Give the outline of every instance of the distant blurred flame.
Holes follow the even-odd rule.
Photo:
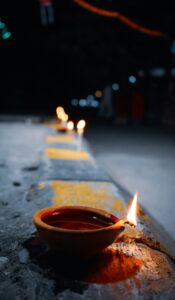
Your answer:
[[[84,128],[86,124],[85,120],[80,120],[77,125],[77,129],[84,129]]]
[[[136,192],[135,195],[134,195],[132,203],[128,213],[127,218],[128,221],[136,226],[137,224],[136,218],[137,204],[137,200],[138,196]]]
[[[56,113],[59,120],[63,120],[65,113],[64,108],[60,106],[56,108]]]
[[[71,131],[72,130],[74,129],[74,123],[71,121],[70,120],[67,124],[67,129]]]
[[[61,119],[63,122],[67,122],[69,117],[65,112],[61,117]]]
[[[95,93],[95,95],[98,99],[99,98],[103,96],[103,94],[101,90],[97,90]]]
[[[79,135],[82,135],[83,134],[86,123],[85,120],[80,120],[77,124],[77,131]]]
[[[56,108],[56,113],[58,118],[60,119],[61,115],[65,114],[64,113],[64,108],[60,106]]]

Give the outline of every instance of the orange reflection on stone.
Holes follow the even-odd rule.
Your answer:
[[[141,266],[141,261],[133,256],[126,255],[124,252],[116,250],[111,246],[107,248],[98,254],[93,257],[87,258],[83,258],[72,256],[67,256],[63,254],[56,252],[52,252],[48,251],[43,242],[38,238],[32,238],[25,242],[25,246],[28,250],[30,254],[30,259],[36,264],[45,269],[49,269],[48,277],[57,279],[63,278],[66,280],[77,280],[81,282],[103,284],[113,283],[128,279],[132,277],[140,270]]]
[[[139,270],[141,266],[141,261],[133,256],[129,256],[121,252],[115,250],[111,247],[105,248],[105,250],[93,257],[84,259],[76,257],[67,257],[61,254],[57,254],[57,260],[54,259],[54,269],[56,273],[59,271],[59,274],[63,276],[64,278],[76,280],[89,283],[105,284],[112,283],[128,279],[135,275]],[[52,259],[54,257],[52,254]]]
[[[109,247],[106,249],[97,256],[95,261],[94,262],[94,263],[88,271],[88,274],[83,278],[85,282],[98,283],[104,284],[107,283],[112,283],[130,278],[140,269],[141,265],[141,261],[136,258],[132,256],[129,256],[121,252],[116,251],[111,247]]]

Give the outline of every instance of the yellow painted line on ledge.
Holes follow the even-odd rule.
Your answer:
[[[96,182],[92,183],[88,182],[68,182],[56,180],[51,182],[50,185],[51,189],[53,189],[54,193],[52,200],[53,206],[60,207],[60,206],[71,205],[75,206],[77,205],[82,206],[86,206],[95,208],[99,208],[107,211],[119,217],[119,215],[126,216],[128,209],[121,199],[119,199],[115,193],[112,193],[110,188],[111,184],[106,182],[100,183],[102,182]],[[142,235],[143,231],[142,229],[134,228],[130,227],[126,230],[131,237]]]
[[[74,137],[70,135],[62,136],[52,135],[48,135],[46,139],[46,142],[49,143],[55,142],[66,143],[72,143],[76,140],[75,139]]]
[[[83,151],[71,150],[59,148],[46,148],[45,151],[46,158],[47,157],[51,159],[64,160],[88,160],[90,159],[90,155],[87,152]]]
[[[58,180],[50,182],[50,186],[52,190],[53,188],[54,194],[52,201],[53,205],[56,206],[73,205],[88,206],[96,208],[106,209],[107,211],[112,212],[116,211],[122,214],[126,214],[126,208],[123,202],[118,198],[117,198],[115,194],[110,192],[110,183],[93,182],[95,183],[89,182],[69,182]]]

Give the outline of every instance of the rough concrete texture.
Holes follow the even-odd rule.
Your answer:
[[[2,266],[0,274],[0,299],[11,299],[15,300],[28,299],[126,299],[174,299],[175,287],[175,267],[173,262],[163,251],[154,234],[149,236],[148,232],[153,234],[153,228],[147,215],[141,213],[140,226],[145,229],[145,234],[141,236],[130,232],[122,237],[119,243],[113,245],[98,256],[86,261],[75,260],[64,258],[49,252],[46,246],[36,235],[32,220],[32,216],[35,211],[50,204],[51,200],[60,189],[60,184],[46,180],[50,180],[52,175],[47,176],[47,165],[51,163],[54,177],[65,186],[72,183],[67,181],[61,182],[59,176],[59,168],[42,154],[47,146],[44,142],[48,132],[41,124],[9,123],[0,123],[1,150],[0,159],[0,176],[1,180],[0,199],[0,254]],[[92,191],[103,185],[112,185],[108,190],[107,198],[112,195],[124,203],[128,198],[128,194],[123,191],[120,186],[102,182],[96,183],[92,182]],[[103,176],[96,165],[94,169],[96,174],[93,178],[93,161],[89,166],[92,173],[86,180],[91,178],[91,182],[97,178],[97,170],[99,173],[99,181],[102,181]],[[71,173],[76,182],[84,177],[85,168],[81,168],[83,172],[74,178],[75,172]],[[101,197],[104,201],[104,187]],[[63,163],[61,167],[68,168]],[[66,179],[71,179],[69,174]]]
[[[97,161],[103,169],[109,173],[112,178],[123,186],[132,194],[133,194],[137,191],[139,195],[139,202],[164,228],[171,236],[175,240],[175,219],[174,217],[175,205],[175,137],[174,132],[154,128],[126,127],[117,127],[117,125],[102,124],[91,129],[90,127],[87,133],[87,137],[92,146],[93,152]]]

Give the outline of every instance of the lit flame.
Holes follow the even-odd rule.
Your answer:
[[[72,130],[74,129],[74,123],[71,121],[70,120],[67,124],[67,129],[71,131]]]
[[[63,117],[65,113],[63,112],[59,112],[57,115],[58,119],[62,120]]]
[[[136,216],[137,204],[137,200],[138,196],[136,192],[133,198],[133,199],[130,209],[128,213],[127,218],[128,221],[136,226],[137,225]]]
[[[56,112],[59,113],[60,112],[64,112],[64,108],[60,106],[56,108]]]
[[[65,113],[61,116],[61,120],[64,122],[67,122],[68,118],[69,118],[67,114]]]
[[[56,113],[59,120],[62,120],[63,116],[64,116],[65,112],[63,107],[60,106],[56,108]]]
[[[80,137],[81,136],[82,136],[84,132],[84,130],[86,123],[84,120],[80,120],[77,124],[77,131]]]
[[[84,128],[86,124],[87,123],[83,120],[80,120],[77,125],[77,129],[84,129]]]

